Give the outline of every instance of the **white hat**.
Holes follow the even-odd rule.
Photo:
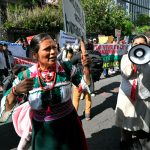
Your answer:
[[[79,50],[79,45],[72,45],[73,51],[76,52]]]

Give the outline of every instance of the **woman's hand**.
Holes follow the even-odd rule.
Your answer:
[[[132,63],[131,66],[134,71],[134,68],[138,67],[137,66],[137,65]]]
[[[16,100],[16,96],[20,94],[27,93],[31,90],[33,89],[34,81],[33,83],[33,78],[27,78],[25,79],[19,83],[19,84],[15,86],[15,90],[14,92],[12,88],[12,92],[9,93],[6,100],[6,111],[8,111],[12,109],[15,104]]]
[[[137,65],[132,63],[131,65],[134,75],[137,71]]]
[[[27,93],[31,90],[33,89],[34,81],[33,83],[33,78],[27,78],[25,79],[19,83],[19,84],[15,86],[15,90],[17,94]]]

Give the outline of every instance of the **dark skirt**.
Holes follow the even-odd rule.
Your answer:
[[[87,145],[81,122],[79,119],[75,110],[73,110],[73,112],[66,116],[60,119],[52,121],[44,122],[40,122],[33,120],[32,121],[32,150],[87,150]]]

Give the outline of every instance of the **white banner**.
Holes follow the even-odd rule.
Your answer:
[[[4,41],[0,41],[1,44],[7,44],[8,48],[8,49],[12,54],[13,56],[26,57],[26,50],[23,49],[22,45],[15,43],[8,42]]]
[[[84,39],[86,39],[86,35],[85,18],[84,12],[83,10],[80,3],[80,0],[63,0],[63,10],[64,20],[65,32],[73,36],[80,37],[84,36]]]
[[[35,64],[36,64],[35,60],[34,60],[30,58],[16,57],[14,55],[14,65],[28,66],[29,67]]]
[[[25,51],[22,47],[22,45],[8,45],[8,50],[11,51],[11,52],[13,56],[26,57],[26,49]]]
[[[59,44],[60,48],[64,47],[65,44],[70,44],[71,45],[75,44],[77,39],[75,38],[76,37],[70,36],[63,31],[62,30],[60,31]]]

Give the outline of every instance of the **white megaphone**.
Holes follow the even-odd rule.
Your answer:
[[[145,64],[149,62],[150,62],[150,46],[142,44],[134,46],[129,50],[128,55],[128,56],[131,62],[133,62],[135,64],[140,65]]]

